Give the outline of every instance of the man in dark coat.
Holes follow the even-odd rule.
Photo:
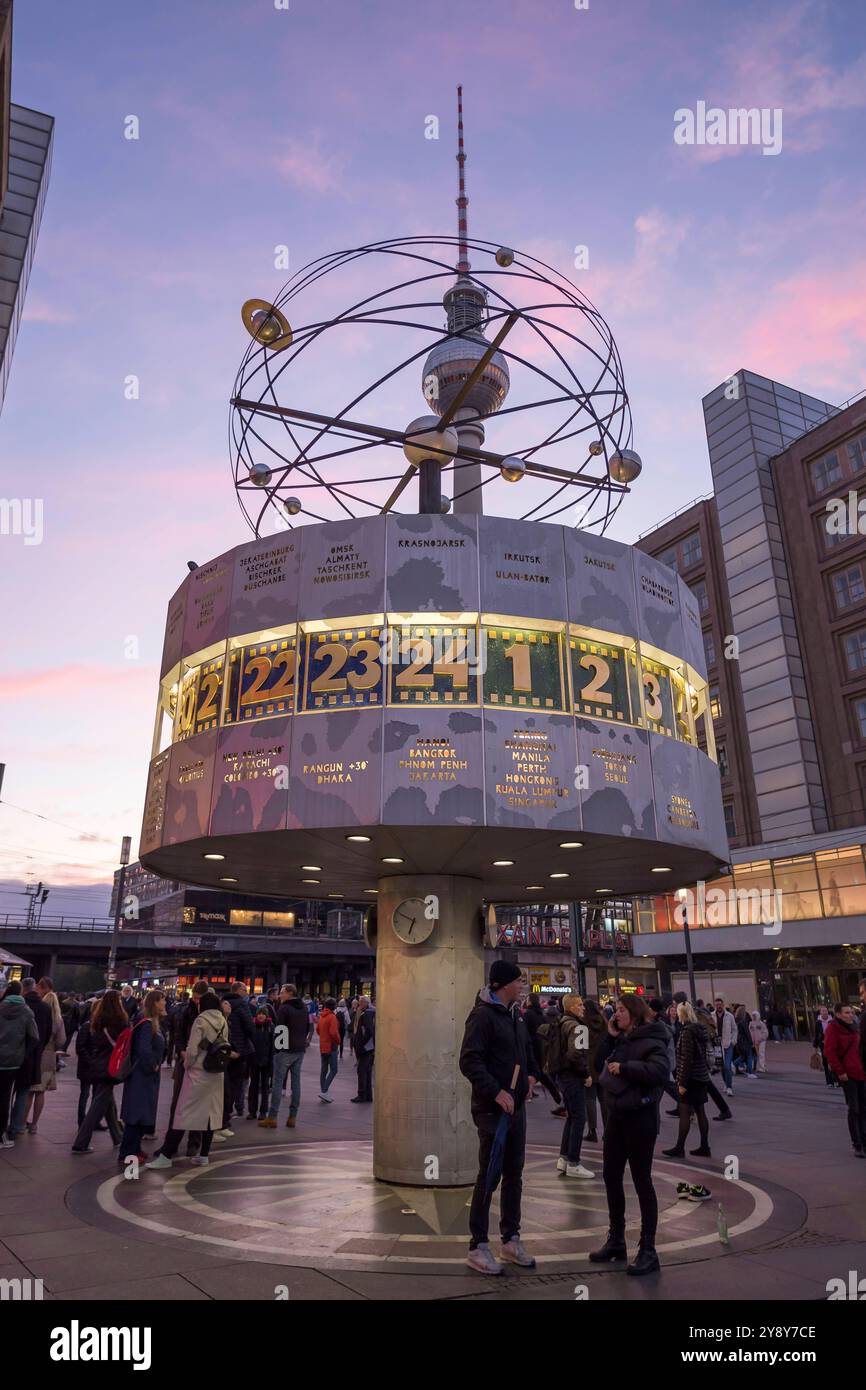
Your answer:
[[[528,1032],[515,1004],[522,990],[521,970],[510,962],[498,960],[490,967],[489,987],[483,989],[466,1021],[459,1063],[461,1071],[472,1085],[471,1111],[479,1136],[479,1169],[470,1210],[470,1252],[466,1263],[483,1274],[499,1275],[503,1268],[491,1252],[488,1240],[489,1212],[492,1193],[499,1179],[489,1189],[487,1177],[491,1152],[501,1116],[509,1116],[502,1167],[501,1220],[501,1259],[531,1269],[536,1261],[527,1253],[519,1238],[521,1214],[522,1176],[525,1155],[526,1125],[525,1100],[530,1088],[529,1078],[538,1079],[538,1070]]]
[[[255,1053],[255,1026],[248,999],[248,988],[242,981],[234,981],[227,1000],[228,1013],[229,1042],[235,1056],[229,1062],[225,1074],[223,1128],[222,1133],[227,1137],[231,1137],[233,1133],[230,1128],[232,1112],[242,1116],[244,1086],[251,1060]]]
[[[13,1138],[23,1133],[30,1086],[39,1084],[41,1079],[41,1062],[44,1049],[52,1036],[53,1028],[53,1017],[51,1007],[42,1000],[36,989],[36,981],[30,976],[21,981],[24,1000],[34,1016],[38,1033],[38,1042],[27,1050],[24,1060],[17,1072],[15,1084],[15,1097],[8,1135]]]

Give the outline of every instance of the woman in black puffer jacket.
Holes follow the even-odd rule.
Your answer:
[[[710,1157],[708,1125],[705,1108],[707,1099],[710,1076],[707,1057],[709,1034],[702,1021],[698,1019],[690,1003],[686,1001],[678,1003],[677,1014],[681,1027],[677,1041],[676,1062],[676,1078],[679,1112],[679,1130],[677,1142],[673,1148],[663,1151],[668,1157],[683,1157],[693,1111],[697,1118],[701,1146],[691,1151],[695,1155]]]
[[[639,996],[627,996],[620,1000],[608,1027],[608,1036],[599,1046],[596,1061],[602,1068],[598,1083],[607,1096],[603,1175],[607,1194],[610,1227],[605,1245],[589,1255],[593,1263],[626,1259],[624,1171],[628,1163],[640,1206],[641,1230],[638,1255],[626,1272],[633,1275],[649,1274],[660,1269],[655,1243],[658,1216],[658,1204],[651,1176],[653,1153],[658,1131],[658,1104],[669,1070],[666,1033]]]

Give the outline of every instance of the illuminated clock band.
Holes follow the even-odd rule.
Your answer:
[[[171,744],[212,730],[279,717],[374,708],[483,708],[583,717],[647,730],[706,749],[715,758],[706,680],[687,662],[637,639],[560,622],[487,614],[462,614],[459,621],[431,613],[416,623],[393,613],[287,625],[227,639],[180,661],[162,680],[154,753],[166,744],[159,727],[170,723]]]

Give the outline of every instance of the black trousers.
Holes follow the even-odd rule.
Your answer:
[[[242,1097],[244,1081],[246,1076],[248,1061],[247,1056],[241,1056],[229,1061],[228,1065],[224,1074],[224,1096],[223,1129],[229,1128],[233,1110],[242,1113]]]
[[[519,1235],[521,1216],[522,1178],[525,1155],[526,1133],[526,1110],[522,1107],[509,1118],[502,1167],[500,1207],[500,1232],[503,1243],[507,1243],[512,1237]],[[488,1242],[489,1216],[492,1193],[487,1193],[487,1174],[491,1150],[501,1113],[498,1107],[496,1113],[473,1113],[473,1119],[479,1134],[479,1170],[472,1197],[469,1220],[471,1249]]]
[[[375,1052],[360,1052],[357,1059],[358,1075],[358,1099],[371,1102],[373,1098],[372,1091],[372,1081]]]
[[[260,1065],[255,1061],[250,1068],[250,1079],[248,1095],[248,1114],[253,1116],[266,1117],[269,1107],[273,1073],[271,1064]]]
[[[15,1069],[0,1070],[0,1139],[4,1136],[9,1126],[11,1100],[17,1073]]]
[[[641,1241],[644,1246],[654,1247],[658,1218],[658,1203],[651,1176],[653,1153],[657,1135],[657,1106],[649,1105],[640,1110],[624,1115],[608,1113],[603,1144],[603,1175],[607,1197],[611,1231],[615,1237],[624,1237],[626,1208],[623,1178],[627,1162],[639,1202],[641,1218]]]
[[[115,1145],[119,1145],[123,1135],[122,1127],[119,1121],[114,1099],[114,1082],[96,1082],[93,1091],[93,1098],[79,1129],[72,1147],[78,1150],[86,1150],[89,1146],[96,1125],[105,1119]]]
[[[159,1154],[172,1159],[176,1156],[184,1131],[172,1128],[167,1133]],[[213,1132],[209,1124],[207,1130],[203,1132],[191,1131],[189,1136],[190,1140],[196,1133],[200,1141],[200,1157],[208,1157],[213,1137]],[[189,1140],[187,1153],[189,1157]]]
[[[843,1091],[848,1109],[848,1124],[853,1146],[857,1149],[866,1149],[866,1082],[850,1080],[840,1083]]]

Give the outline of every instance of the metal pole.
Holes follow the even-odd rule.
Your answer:
[[[582,904],[578,901],[569,904],[569,924],[573,981],[579,994],[584,997],[586,991],[586,977],[585,966],[582,959],[583,953],[583,919]]]
[[[684,900],[682,904],[683,912],[683,923],[684,939],[690,998],[693,1006],[696,1000],[696,989],[691,945],[686,903]]]
[[[124,837],[122,843],[116,909],[114,917],[106,978],[106,987],[112,987],[115,982],[118,938],[118,934],[121,929],[126,871],[129,860],[131,841],[131,837]]]
[[[437,459],[426,459],[421,462],[419,469],[419,514],[441,515],[442,501],[441,467]]]
[[[615,990],[616,995],[619,996],[620,992],[620,986],[618,962],[616,935],[615,919],[612,919],[612,941],[613,963]]]

